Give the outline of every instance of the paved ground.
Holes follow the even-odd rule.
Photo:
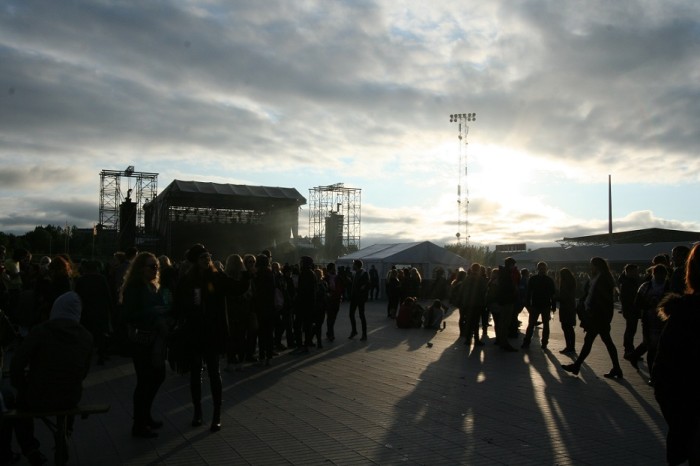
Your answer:
[[[248,366],[244,372],[224,373],[224,410],[222,431],[210,434],[207,425],[212,400],[205,399],[205,427],[192,428],[187,376],[170,373],[155,402],[155,414],[166,423],[156,440],[134,439],[130,435],[134,375],[130,360],[115,357],[104,366],[95,366],[85,384],[84,402],[110,402],[111,412],[77,421],[70,449],[72,465],[352,465],[454,465],[461,464],[476,465],[664,465],[665,425],[644,374],[636,372],[623,360],[624,381],[612,381],[601,377],[611,366],[603,344],[598,339],[578,378],[559,369],[571,359],[558,353],[564,344],[556,314],[553,322],[550,350],[541,351],[537,333],[528,352],[506,353],[494,346],[491,326],[487,345],[470,352],[457,337],[456,313],[449,316],[446,331],[398,330],[386,316],[384,302],[368,303],[369,341],[348,340],[347,303],[342,306],[337,327],[338,340],[301,357],[285,353],[274,359],[271,367]],[[52,456],[52,441],[45,426],[36,425],[44,453]],[[613,327],[615,342],[621,342],[624,320],[616,312]],[[581,347],[583,333],[577,328],[577,348]]]

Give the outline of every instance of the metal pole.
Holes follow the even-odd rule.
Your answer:
[[[613,243],[613,234],[612,211],[612,203],[611,180],[611,175],[609,175],[608,178],[608,197],[609,203],[608,201],[609,215],[609,244],[612,245]]]

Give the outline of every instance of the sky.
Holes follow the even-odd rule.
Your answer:
[[[399,0],[321,1],[85,1],[53,2],[0,0],[0,232],[22,234],[44,224],[90,227],[99,221],[100,172],[134,166],[136,171],[158,173],[159,191],[176,179],[295,188],[308,200],[310,188],[338,183],[361,190],[361,245],[428,240],[442,245],[458,241],[483,246],[526,242],[528,249],[555,245],[561,238],[608,233],[608,176],[612,181],[613,231],[654,228],[700,231],[700,3],[696,0],[632,1],[403,1]],[[450,115],[476,113],[476,121],[464,122],[462,141]],[[300,210],[300,234],[309,234],[309,207]]]

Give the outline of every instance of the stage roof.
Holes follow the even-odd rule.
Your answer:
[[[240,209],[248,209],[263,207],[276,206],[302,205],[306,204],[306,199],[294,188],[224,184],[208,182],[174,180],[155,198],[156,204],[165,201],[170,205]]]

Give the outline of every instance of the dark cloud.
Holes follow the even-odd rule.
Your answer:
[[[365,200],[381,206],[387,184],[407,200],[395,215],[364,215],[368,235],[381,230],[409,239],[427,217],[404,181],[442,173],[427,164],[428,150],[449,133],[447,115],[456,112],[478,111],[476,141],[511,148],[554,162],[568,162],[578,174],[617,172],[631,184],[650,173],[664,173],[654,183],[697,183],[700,163],[696,153],[700,136],[700,85],[695,77],[700,63],[699,6],[692,2],[649,2],[642,11],[637,2],[594,2],[584,7],[557,2],[467,4],[457,6],[410,4],[400,7],[369,1],[344,3],[232,2],[193,4],[173,2],[22,2],[10,0],[0,10],[0,200],[6,215],[0,230],[13,229],[20,217],[51,218],[44,200],[9,212],[14,189],[47,191],[36,199],[74,196],[87,206],[97,195],[99,169],[131,165],[200,178],[202,174],[245,181],[328,175],[357,180],[356,186],[373,185]],[[518,235],[537,240],[560,232],[511,226],[535,221],[544,214],[526,209],[516,218],[487,199],[471,204],[475,231],[487,231],[501,239]],[[560,224],[561,232],[587,229],[572,211],[570,225]],[[71,211],[76,220],[95,222],[96,200],[91,213]],[[455,228],[455,219],[441,219],[440,236]],[[53,206],[55,219],[70,212],[62,206]],[[664,222],[656,218],[630,220],[630,227],[637,222]]]
[[[63,199],[56,197],[54,198],[33,198],[27,199],[24,208],[20,211],[14,211],[7,209],[0,216],[0,223],[3,227],[2,231],[6,233],[23,234],[29,231],[33,231],[36,226],[54,225],[63,227],[66,223],[70,226],[75,226],[83,228],[96,224],[97,212],[96,202],[85,201],[77,199]]]
[[[23,166],[18,164],[17,166],[5,166],[0,172],[0,193],[4,193],[8,194],[12,192],[44,190],[56,189],[76,181],[83,182],[82,177],[76,180],[75,171],[69,166],[57,167],[53,166]]]

